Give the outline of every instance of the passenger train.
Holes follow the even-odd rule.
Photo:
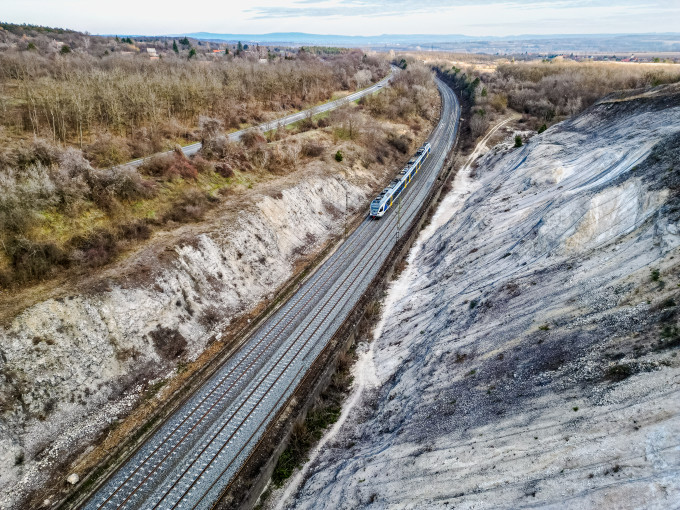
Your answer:
[[[395,178],[370,204],[370,216],[373,218],[381,218],[392,205],[397,198],[415,176],[430,153],[431,149],[431,144],[427,142],[419,148],[414,156],[409,160],[407,164]]]

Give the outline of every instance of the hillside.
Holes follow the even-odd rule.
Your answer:
[[[680,501],[680,391],[678,308],[680,301],[680,88],[673,84],[644,93],[607,97],[571,120],[559,123],[517,149],[511,143],[498,146],[456,177],[452,199],[447,199],[388,297],[386,311],[373,344],[362,344],[356,376],[366,390],[342,427],[312,465],[307,479],[292,500],[278,505],[299,508],[565,508],[671,508]]]

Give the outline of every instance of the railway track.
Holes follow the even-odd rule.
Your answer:
[[[411,224],[435,180],[455,137],[460,110],[452,90],[438,80],[442,98],[442,116],[430,139],[432,153],[413,182],[402,194],[401,216],[395,206],[379,222],[367,218],[285,305],[281,308],[189,399],[159,429],[118,471],[111,476],[84,506],[88,509],[149,508],[208,508],[224,492],[259,440],[271,419],[291,395],[313,362],[345,319],[381,267],[395,243],[398,222],[404,230]]]

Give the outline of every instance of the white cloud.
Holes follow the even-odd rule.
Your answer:
[[[141,34],[162,34],[201,31],[225,33],[259,33],[292,31],[327,34],[370,35],[385,33],[422,33],[484,35],[538,34],[559,33],[605,33],[678,31],[677,21],[680,17],[680,5],[677,1],[657,0],[638,1],[630,0],[459,0],[395,0],[391,1],[369,0],[301,0],[285,2],[274,0],[233,1],[205,0],[196,5],[178,0],[157,0],[141,2],[137,0],[117,0],[114,4],[79,0],[0,0],[0,11],[4,21],[58,26],[98,33]]]

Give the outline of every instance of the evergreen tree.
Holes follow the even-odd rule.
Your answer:
[[[241,42],[239,41],[237,45],[236,54],[236,55],[240,55],[240,54],[243,50],[243,46]]]
[[[173,40],[173,51],[177,54],[179,54],[179,50],[176,41]]]
[[[225,55],[229,55],[229,49],[227,46],[225,49]]]
[[[196,50],[194,48],[190,48],[189,55],[188,54],[188,59],[190,59],[196,55]]]

